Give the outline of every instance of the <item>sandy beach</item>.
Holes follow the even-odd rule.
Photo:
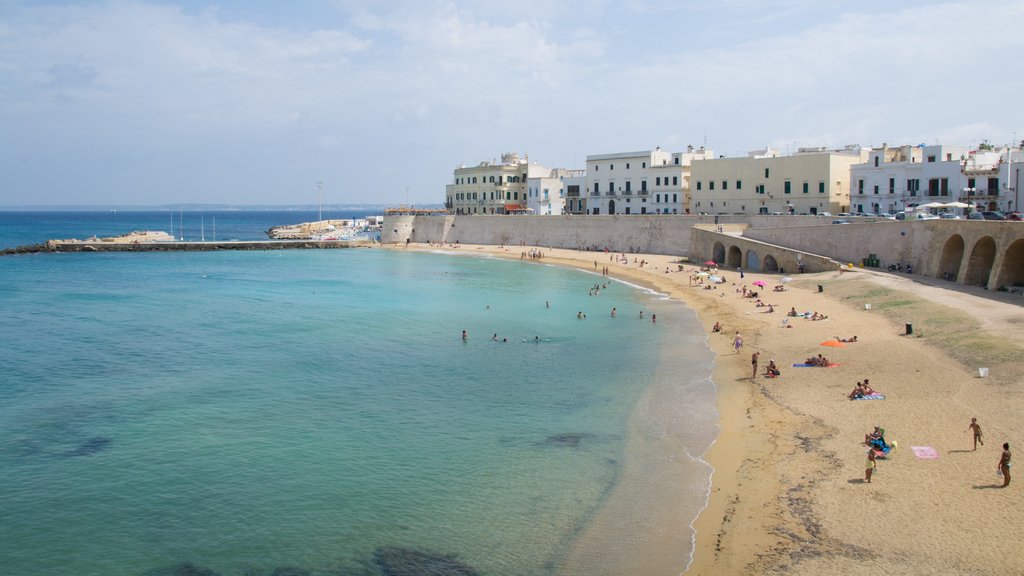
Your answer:
[[[1024,364],[1024,311],[1013,299],[924,279],[857,269],[795,276],[783,285],[780,276],[723,271],[725,282],[710,290],[692,285],[693,263],[680,272],[677,256],[628,254],[628,265],[609,261],[609,254],[544,248],[541,262],[592,270],[595,262],[610,267],[610,275],[661,291],[693,308],[707,330],[720,321],[723,330],[708,337],[716,357],[713,378],[717,386],[721,433],[705,458],[714,468],[710,501],[696,522],[696,552],[687,574],[1024,574],[1022,477],[1005,489],[996,471],[1004,441],[1015,451],[1023,424],[1024,394],[1018,385]],[[671,514],[672,502],[666,502],[663,513],[654,514],[630,543],[630,555],[608,566],[608,574],[680,574],[686,561],[678,552],[690,539],[689,525]],[[876,425],[886,428],[886,440],[899,442],[897,449],[877,464],[871,483],[865,483],[866,435]],[[462,246],[457,251],[518,259],[528,247]],[[607,541],[603,534],[584,534],[570,557],[598,554]],[[850,401],[846,395],[865,377],[886,399]],[[838,366],[829,368],[792,366],[820,353]],[[983,431],[983,444],[974,451],[968,425],[975,416]],[[743,286],[758,291],[761,301],[775,306],[773,314],[739,292]],[[825,321],[786,317],[790,309],[827,315]],[[770,379],[762,375],[770,358],[780,367],[781,377]],[[822,342],[857,336],[857,343],[823,347]],[[761,352],[757,378],[751,378],[751,353]],[[737,331],[745,343],[738,354],[732,346]],[[621,505],[613,493],[609,508]],[[433,246],[412,245],[410,249],[437,249]],[[989,368],[987,377],[979,377],[979,368]]]

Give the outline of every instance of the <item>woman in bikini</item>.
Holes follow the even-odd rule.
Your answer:
[[[1007,487],[1010,482],[1011,461],[1012,455],[1010,449],[1009,443],[1003,443],[1003,451],[998,466],[998,471],[1003,475],[1003,483],[1002,487]]]

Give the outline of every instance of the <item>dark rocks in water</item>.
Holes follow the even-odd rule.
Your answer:
[[[147,572],[145,576],[220,576],[218,572],[190,563],[184,563],[164,568],[157,569]]]
[[[382,576],[479,576],[478,572],[459,561],[453,555],[444,555],[398,547],[382,547],[375,550],[373,556]]]
[[[65,455],[69,457],[90,456],[100,452],[108,448],[112,441],[112,439],[104,436],[97,436],[92,438],[91,438],[72,451]]]
[[[270,574],[270,576],[311,576],[311,574],[308,570],[292,567],[280,567],[274,569]]]
[[[575,448],[579,446],[585,437],[585,434],[577,433],[564,433],[551,436],[545,439],[544,444],[551,446]]]

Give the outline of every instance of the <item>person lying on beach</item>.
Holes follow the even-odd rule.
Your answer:
[[[777,285],[772,289],[776,292],[782,292],[786,291],[785,287],[782,285]]]
[[[773,305],[769,304],[768,307],[768,311],[767,309],[766,313],[772,313],[775,311]]]
[[[841,338],[837,336],[835,338],[836,341],[846,343],[857,342],[858,340],[856,335],[853,336],[849,338]]]
[[[804,362],[806,365],[811,366],[818,366],[818,358],[816,357],[808,357]]]

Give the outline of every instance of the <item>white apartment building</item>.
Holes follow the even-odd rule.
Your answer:
[[[484,161],[473,167],[459,166],[454,171],[453,183],[446,186],[445,208],[452,214],[498,214],[521,213],[527,211],[527,179],[549,175],[550,170],[538,164],[528,164],[528,158],[521,159],[517,153],[504,153],[499,161]]]
[[[931,202],[947,203],[957,201],[972,205],[968,210],[1017,210],[1019,195],[1017,184],[1023,158],[1019,148],[972,150],[963,146],[935,145],[902,146],[891,149],[884,143],[881,148],[871,150],[867,163],[853,166],[851,170],[851,210],[870,214],[893,213]]]
[[[658,147],[654,150],[593,155],[587,156],[586,183],[586,198],[577,204],[573,203],[572,208],[583,210],[587,214],[677,214],[690,213],[690,164],[695,159],[713,157],[713,153],[703,148],[695,149],[691,146],[686,152],[670,153]]]
[[[585,170],[553,169],[546,177],[531,177],[527,179],[527,206],[532,214],[543,215],[559,215],[568,212],[567,198],[579,199],[581,190],[586,188]]]
[[[768,148],[751,152],[745,157],[694,160],[691,167],[692,192],[691,208],[694,212],[712,214],[816,214],[824,212],[838,213],[849,209],[850,179],[850,167],[867,161],[868,151],[856,145],[839,150],[828,150],[824,148],[800,148],[794,155],[780,156],[777,150]]]

